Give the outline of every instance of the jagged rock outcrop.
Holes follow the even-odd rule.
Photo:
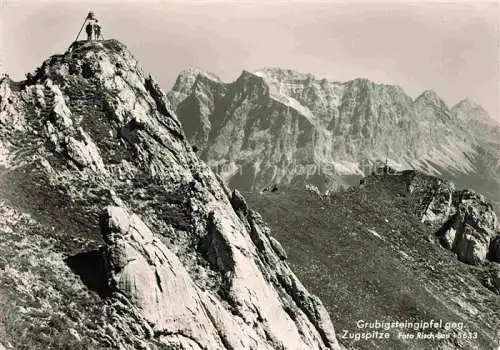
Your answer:
[[[398,86],[377,84],[365,79],[357,79],[343,83],[316,78],[312,75],[279,68],[267,68],[252,72],[244,71],[233,83],[225,83],[215,76],[194,68],[181,73],[168,95],[172,107],[178,114],[188,138],[199,150],[199,154],[218,173],[238,188],[261,189],[269,183],[290,185],[312,183],[324,192],[339,176],[368,174],[378,163],[386,160],[397,169],[417,169],[436,175],[454,176],[458,174],[483,177],[498,187],[500,176],[498,157],[500,142],[494,136],[499,124],[478,106],[461,103],[450,109],[436,93],[427,90],[414,100]],[[482,117],[481,127],[470,127],[478,114]]]
[[[489,255],[493,256],[495,254],[493,251],[494,247],[493,240],[498,230],[498,225],[496,215],[491,204],[486,202],[484,196],[468,190],[454,192],[453,209],[455,215],[452,215],[439,232],[441,241],[445,247],[457,253],[458,259],[464,262],[475,265],[484,262]]]
[[[452,210],[452,201],[454,190],[454,184],[435,177],[421,176],[417,173],[413,173],[416,175],[412,177],[407,186],[409,192],[422,199],[417,208],[416,214],[421,218],[422,222],[442,224],[448,219]]]
[[[456,190],[453,183],[416,171],[406,171],[400,172],[393,169],[381,169],[360,182],[365,185],[381,182],[391,183],[396,180],[401,183],[412,198],[412,210],[423,223],[428,223],[435,231],[442,246],[456,253],[459,260],[465,263],[475,265],[483,263],[487,260],[496,261],[498,252],[497,236],[499,232],[498,221],[492,204],[486,201],[485,197],[471,190]]]
[[[280,263],[273,251],[265,246],[273,245],[267,236],[259,235],[259,247],[264,255],[259,266],[252,266],[253,262],[247,255],[257,255],[249,241],[245,246],[233,245],[224,232],[233,228],[216,222],[199,249],[206,252],[210,263],[220,270],[227,285],[220,292],[227,293],[230,309],[206,288],[202,288],[194,281],[177,256],[168,249],[135,214],[128,213],[126,209],[118,207],[108,207],[102,218],[102,228],[105,241],[111,288],[131,301],[140,311],[151,326],[155,335],[167,344],[172,344],[173,340],[183,348],[244,348],[253,349],[290,348],[294,349],[336,347],[336,340],[326,312],[319,301],[309,295],[284,264]],[[277,263],[278,273],[273,273],[268,265],[263,279],[258,269],[271,263]],[[277,293],[269,286],[269,282],[283,290]],[[247,256],[238,256],[239,252],[245,252]]]
[[[22,129],[24,124],[23,116],[19,114],[15,107],[19,103],[17,95],[12,91],[11,86],[10,80],[7,78],[5,78],[0,81],[0,123],[3,127],[13,129]]]
[[[483,135],[486,139],[486,141],[498,144],[500,141],[500,124],[494,119],[479,105],[468,99],[464,99],[451,108],[451,112],[456,118],[467,125],[467,127],[475,129],[477,133]]]
[[[73,347],[227,349],[336,349],[338,345],[330,318],[320,301],[305,289],[288,266],[285,252],[258,215],[249,208],[240,192],[231,193],[193,151],[175,115],[170,110],[166,96],[152,77],[146,74],[124,45],[114,40],[95,42],[75,42],[65,54],[52,56],[25,82],[16,83],[4,78],[0,83],[0,122],[6,125],[0,132],[3,159],[1,195],[13,208],[33,218],[37,239],[26,253],[32,252],[32,266],[42,267],[46,273],[30,277],[33,284],[58,293],[31,295],[29,288],[12,295],[4,288],[4,279],[19,273],[16,259],[6,263],[12,274],[0,275],[0,303],[7,294],[6,313],[20,315],[16,324],[33,324],[25,333],[10,326],[6,332],[0,327],[1,338],[32,348],[77,342]],[[38,319],[39,311],[29,300],[36,300],[37,304],[57,310],[60,338],[38,337],[34,334],[53,334],[55,326],[45,325]],[[44,250],[59,258],[57,268],[39,252]],[[33,228],[22,222],[14,231],[27,236]],[[62,303],[54,295],[67,295],[68,303]],[[58,278],[55,273],[72,283],[54,283]],[[103,299],[93,299],[89,289],[96,291]],[[8,244],[2,247],[1,255],[9,256]]]

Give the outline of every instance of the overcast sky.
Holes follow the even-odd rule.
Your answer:
[[[496,2],[465,2],[456,0],[452,3],[394,1],[390,2],[372,1],[357,2],[313,1],[240,1],[236,0],[216,1],[167,1],[102,1],[98,2],[33,0],[0,0],[0,62],[13,78],[22,79],[25,73],[34,70],[47,56],[63,52],[74,39],[89,9],[93,9],[100,21],[105,38],[115,38],[125,43],[147,71],[158,79],[165,89],[170,89],[179,71],[190,66],[196,66],[216,74],[226,81],[233,81],[243,69],[254,70],[268,66],[289,68],[337,81],[345,81],[362,76],[376,82],[398,84],[413,98],[428,89],[434,90],[451,106],[466,96],[483,106],[492,116],[499,117],[498,6]]]

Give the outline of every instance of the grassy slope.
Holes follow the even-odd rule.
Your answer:
[[[436,242],[429,228],[414,217],[412,213],[413,198],[395,178],[392,183],[362,188],[356,187],[323,200],[313,193],[300,190],[288,190],[271,193],[244,193],[250,206],[260,212],[288,253],[290,264],[306,287],[321,298],[330,313],[341,343],[364,349],[380,348],[385,349],[434,348],[439,344],[429,340],[412,341],[405,343],[392,334],[390,340],[362,341],[342,340],[342,330],[356,331],[356,320],[427,321],[441,319],[445,321],[463,321],[467,328],[479,332],[479,339],[471,342],[454,341],[455,345],[463,345],[467,348],[491,349],[497,347],[499,335],[494,333],[500,328],[500,298],[482,285],[479,281],[483,273],[481,268],[466,265],[458,262],[453,254],[440,247]],[[383,239],[377,237],[367,229],[376,231]]]

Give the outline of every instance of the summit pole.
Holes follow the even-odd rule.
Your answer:
[[[75,42],[77,41],[84,27],[86,22],[87,22],[88,18],[88,16],[87,16],[84,21],[81,27],[75,40],[73,41]]]

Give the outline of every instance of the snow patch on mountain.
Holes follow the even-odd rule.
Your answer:
[[[274,68],[262,68],[251,73],[246,71],[232,84],[198,80],[196,86],[188,90],[181,88],[186,97],[178,105],[177,112],[189,138],[203,149],[200,155],[210,163],[233,162],[238,170],[238,186],[258,188],[273,182],[288,183],[314,176],[319,183],[332,176],[370,173],[373,165],[387,160],[401,168],[413,168],[439,175],[445,170],[455,174],[469,174],[477,172],[482,163],[498,164],[498,151],[491,143],[500,144],[494,140],[496,131],[483,123],[463,123],[464,118],[474,119],[471,113],[484,113],[476,105],[465,102],[451,109],[436,93],[428,89],[414,100],[398,86],[374,83],[366,79],[356,79],[341,83],[286,69]],[[169,94],[177,94],[175,86]]]

